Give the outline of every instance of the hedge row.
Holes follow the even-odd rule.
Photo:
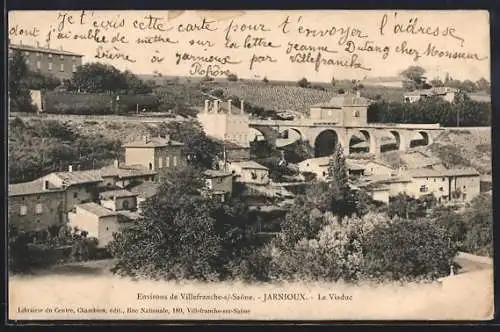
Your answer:
[[[138,106],[141,111],[145,108],[148,112],[157,111],[159,103],[158,97],[151,95],[120,95],[118,102],[115,95],[97,93],[93,94],[85,94],[47,91],[42,93],[42,102],[45,113],[65,114],[98,115],[135,112]]]

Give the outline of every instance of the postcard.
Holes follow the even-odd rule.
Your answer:
[[[383,10],[279,10],[11,11],[8,16],[9,49],[8,210],[8,317],[12,321],[55,320],[160,320],[164,321],[233,320],[323,320],[490,320],[493,316],[493,271],[490,37],[489,12],[468,10],[431,11]]]

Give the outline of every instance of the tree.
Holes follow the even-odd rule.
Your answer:
[[[338,213],[342,216],[352,213],[352,202],[352,194],[350,188],[347,167],[342,147],[339,143],[335,149],[335,153],[330,159],[328,169],[329,189],[332,199],[332,211]]]
[[[127,76],[111,65],[107,65],[100,63],[88,63],[82,66],[79,66],[73,74],[71,81],[71,85],[82,91],[93,93],[114,93],[126,90],[128,87]]]
[[[438,78],[434,78],[434,79],[430,81],[430,85],[434,87],[443,87],[444,85],[444,83]]]
[[[231,73],[227,75],[227,80],[231,82],[239,81],[238,80],[238,76],[236,74],[232,73]]]
[[[407,78],[412,81],[419,87],[425,82],[425,78],[424,75],[427,71],[425,69],[419,66],[411,66],[401,72],[401,75]]]
[[[492,92],[490,91],[491,87],[490,82],[484,78],[480,78],[476,83],[477,89],[481,91],[483,91],[488,93]]]
[[[432,222],[425,220],[408,220],[396,218],[389,223],[376,226],[368,235],[364,244],[364,250],[365,266],[367,275],[377,278],[393,280],[400,280],[420,278],[433,279],[448,275],[453,259],[457,252],[457,248],[449,241],[445,230]]]
[[[304,88],[308,88],[310,87],[310,83],[309,82],[306,78],[301,78],[303,79],[300,79],[297,83],[298,86]]]
[[[152,86],[151,84],[146,84],[130,71],[126,70],[126,71],[122,73],[125,78],[127,92],[133,94],[147,94],[152,92],[153,91]]]
[[[211,202],[198,194],[203,185],[201,174],[198,170],[189,167],[173,173],[159,189],[157,194],[144,202],[141,218],[131,227],[117,234],[109,246],[111,253],[119,261],[114,271],[129,275],[143,275],[168,279],[191,279],[212,280],[218,278],[219,274],[218,256],[221,250],[221,240],[215,230],[215,220],[211,215],[210,210]]]
[[[216,156],[222,152],[222,143],[211,139],[206,136],[200,124],[196,121],[184,121],[182,122],[174,122],[162,123],[155,129],[151,129],[153,135],[170,135],[171,139],[184,143],[184,153],[194,156],[192,160],[195,166],[206,169],[211,167]]]
[[[401,193],[396,196],[390,198],[389,203],[389,215],[391,218],[396,217],[407,219],[413,219],[425,216],[427,208],[424,203],[424,200],[420,200],[414,197],[410,196],[405,193]]]
[[[18,51],[14,51],[11,57],[10,55],[8,67],[9,73],[8,84],[9,104],[10,112],[35,112],[36,108],[32,102],[31,93],[26,82],[29,72],[25,59],[22,53]]]
[[[464,221],[463,216],[455,211],[452,207],[448,207],[442,206],[443,207],[438,207],[433,210],[429,218],[431,220],[437,225],[444,228],[447,232],[450,239],[457,247],[461,247],[466,233],[466,225]]]
[[[492,197],[488,194],[481,194],[481,195],[473,199],[470,204],[471,206],[463,216],[463,219],[467,230],[464,238],[463,249],[468,252],[480,255],[487,255],[492,257],[493,253],[493,218]]]

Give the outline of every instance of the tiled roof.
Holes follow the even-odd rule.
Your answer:
[[[234,162],[232,163],[238,165],[242,168],[251,169],[258,169],[267,170],[268,168],[254,161],[248,160],[250,161],[242,161]]]
[[[14,50],[33,52],[47,53],[60,55],[64,55],[82,57],[83,55],[68,51],[59,49],[54,49],[42,47],[38,47],[29,45],[10,44],[9,47],[10,48]]]
[[[125,148],[130,147],[156,147],[177,146],[183,146],[184,144],[180,142],[175,141],[168,138],[156,137],[151,137],[151,138],[139,140],[127,143],[123,145]]]
[[[59,172],[51,173],[53,174],[62,180],[64,184],[68,186],[76,184],[93,183],[102,181],[100,170],[82,170],[84,171]]]
[[[139,213],[135,211],[130,211],[122,210],[124,211],[119,211],[117,212],[119,215],[124,217],[129,220],[136,220],[140,217],[140,213]]]
[[[438,170],[430,168],[420,168],[418,169],[414,169],[408,170],[408,175],[415,178],[430,177],[441,177],[446,176],[445,172]]]
[[[214,178],[219,177],[223,177],[232,176],[232,173],[222,171],[218,170],[212,170],[211,169],[204,171],[203,175]]]
[[[100,196],[104,199],[108,199],[124,197],[129,197],[136,196],[136,194],[124,189],[119,189],[121,190],[115,190],[107,191],[100,193]]]
[[[468,167],[470,168],[455,168],[449,169],[445,171],[446,175],[451,176],[479,176],[480,174],[476,169],[472,168]]]
[[[100,205],[96,203],[92,202],[88,203],[82,204],[77,205],[77,207],[82,209],[95,215],[99,217],[109,216],[113,216],[118,214],[114,211],[107,209]]]
[[[100,173],[102,177],[115,176],[122,178],[126,178],[142,176],[149,175],[155,175],[158,173],[154,170],[150,170],[146,167],[142,165],[121,165],[118,167],[111,165],[112,166],[107,166],[100,169]]]
[[[152,182],[146,181],[142,183],[133,187],[129,188],[130,192],[131,192],[142,198],[148,198],[154,196],[157,192],[160,186],[160,184]]]
[[[63,190],[61,188],[47,189],[43,190],[44,180],[45,179],[41,178],[33,181],[14,184],[9,184],[8,189],[8,196],[18,196],[23,195],[38,194],[52,192],[58,192]]]

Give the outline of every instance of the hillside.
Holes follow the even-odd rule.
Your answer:
[[[477,127],[479,128],[455,129],[451,129],[444,132],[440,135],[432,145],[423,148],[433,156],[440,158],[444,162],[451,165],[464,166],[471,166],[475,168],[482,174],[491,174],[492,170],[492,155],[491,132],[491,127]]]
[[[309,108],[312,104],[329,101],[336,93],[333,91],[323,91],[315,89],[303,88],[297,86],[254,84],[229,84],[223,86],[217,87],[223,90],[226,96],[235,96],[244,100],[254,106],[261,107],[267,110],[289,110],[307,113]]]

